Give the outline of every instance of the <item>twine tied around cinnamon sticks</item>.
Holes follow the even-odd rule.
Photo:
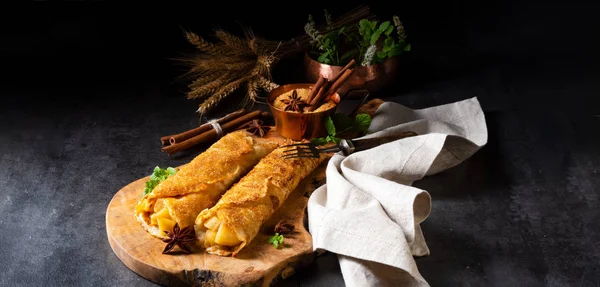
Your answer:
[[[244,109],[240,109],[221,118],[212,120],[195,128],[178,134],[161,137],[162,149],[170,155],[184,150],[196,145],[203,143],[216,141],[223,136],[228,133],[236,130],[240,127],[246,125],[253,120],[261,118],[265,118],[271,115],[267,112],[263,112],[258,110],[249,113]]]
[[[215,131],[218,139],[220,139],[224,134],[223,130],[221,126],[216,119],[214,119],[209,121],[206,123],[210,124]]]
[[[330,79],[324,77],[320,77],[311,90],[306,101],[309,105],[304,108],[305,113],[306,112],[314,111],[317,108],[332,95],[336,93],[340,88],[350,77],[354,71],[351,67],[357,62],[353,58],[339,73]]]

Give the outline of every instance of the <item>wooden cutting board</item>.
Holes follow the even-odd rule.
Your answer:
[[[310,264],[316,255],[312,250],[312,239],[306,228],[306,208],[309,195],[319,186],[325,182],[326,160],[298,185],[286,201],[262,227],[258,235],[235,257],[224,257],[208,254],[198,249],[192,254],[182,254],[168,255],[162,254],[165,243],[146,232],[134,216],[135,206],[140,199],[148,177],[139,179],[127,185],[116,193],[108,206],[106,214],[106,226],[109,243],[115,254],[126,266],[139,275],[158,284],[170,286],[269,286],[292,275],[295,269]],[[283,219],[295,225],[295,231],[285,236],[283,248],[276,249],[268,242],[268,238],[273,236],[275,223]],[[375,99],[360,107],[359,112],[373,114],[382,101]],[[280,142],[281,137],[273,129],[267,137]]]

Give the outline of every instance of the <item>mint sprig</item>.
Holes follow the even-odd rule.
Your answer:
[[[366,132],[368,129],[370,125],[371,121],[371,117],[367,114],[358,114],[355,119],[354,126],[355,129],[361,132]]]
[[[380,23],[376,20],[362,19],[356,24],[351,24],[334,29],[333,26],[328,24],[326,29],[317,29],[317,25],[313,16],[309,14],[308,21],[304,27],[306,34],[310,36],[312,47],[311,51],[316,56],[316,60],[321,63],[337,66],[342,66],[348,63],[352,58],[365,65],[381,63],[385,60],[411,50],[411,46],[407,41],[406,32],[398,16],[392,16],[392,22],[386,21]],[[331,16],[328,12],[325,12],[325,20],[329,23]]]
[[[340,113],[336,113],[332,117],[328,116],[325,121],[325,128],[328,134],[326,137],[315,138],[310,141],[316,145],[322,145],[326,144],[330,142],[338,143],[342,140],[338,135],[344,132],[352,130],[357,131],[363,133],[367,131],[371,123],[371,119],[370,115],[366,114],[359,114],[353,119],[346,115]]]
[[[153,191],[153,190],[159,183],[163,181],[170,176],[174,175],[176,173],[176,169],[171,167],[169,167],[165,169],[161,168],[157,165],[154,169],[152,174],[150,178],[146,183],[145,190],[144,188],[143,196],[144,196]]]
[[[280,233],[275,233],[275,235],[269,238],[268,241],[271,244],[277,249],[279,248],[279,246],[283,245],[283,241],[284,239],[283,235],[279,234]]]

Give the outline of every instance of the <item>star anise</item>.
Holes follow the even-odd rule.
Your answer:
[[[283,220],[280,220],[275,227],[274,231],[277,233],[282,234],[286,234],[291,233],[294,229],[294,225],[290,224]]]
[[[169,238],[162,240],[167,243],[162,253],[165,254],[169,253],[175,246],[178,246],[182,252],[190,254],[191,250],[188,244],[189,242],[193,242],[195,239],[195,234],[193,225],[188,226],[182,229],[181,230],[177,223],[176,223],[174,227],[172,232],[164,231]]]
[[[286,105],[284,111],[293,111],[302,112],[303,108],[306,104],[298,95],[296,90],[294,90],[290,96],[289,95],[287,99],[280,100]]]
[[[264,125],[263,121],[261,120],[254,119],[248,124],[247,131],[256,135],[263,137],[267,134],[271,127]]]

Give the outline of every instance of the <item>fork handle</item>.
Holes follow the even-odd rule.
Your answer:
[[[395,135],[387,136],[356,140],[350,140],[346,143],[342,143],[342,151],[346,156],[354,152],[366,150],[383,144],[391,142],[408,137],[416,136],[417,134],[412,131],[408,131]]]

